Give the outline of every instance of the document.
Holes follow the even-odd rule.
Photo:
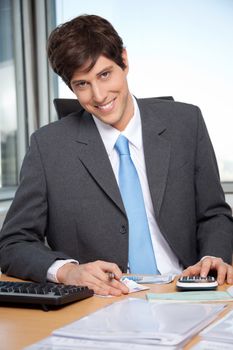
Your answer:
[[[200,342],[191,348],[191,350],[232,350],[232,344],[220,343],[219,341],[218,343],[210,341],[202,340]]]
[[[149,287],[142,285],[139,284],[133,280],[126,278],[125,279],[121,281],[127,286],[129,290],[128,294],[145,290],[148,290],[149,288]],[[95,296],[103,298],[111,298],[114,296],[110,295],[104,296],[102,295],[97,294],[99,295],[95,295]]]
[[[100,344],[103,342],[107,343],[126,344],[129,349],[128,344],[135,345],[142,345],[175,347],[186,341],[192,336],[208,325],[225,306],[222,304],[201,304],[187,303],[183,304],[173,303],[150,303],[144,299],[128,298],[107,306],[83,318],[53,332],[54,336],[64,337],[83,340],[92,341]]]
[[[166,274],[162,275],[126,275],[121,278],[121,280],[123,283],[126,279],[134,281],[141,284],[152,284],[150,283],[157,284],[164,284],[171,283],[174,279],[177,276],[174,274]]]
[[[233,310],[230,312],[224,317],[209,327],[200,334],[205,340],[209,340],[210,341],[226,343],[231,344],[232,349],[233,347]]]
[[[25,348],[24,350],[96,350],[126,350],[124,349],[131,350],[178,350],[178,348],[173,346],[167,347],[156,345],[155,346],[142,344],[128,343],[127,344],[120,342],[114,342],[96,341],[83,339],[71,338],[56,336],[50,336],[37,343]]]
[[[147,293],[146,296],[148,301],[152,302],[156,301],[156,302],[160,301],[179,302],[195,302],[216,301],[233,301],[233,297],[226,291],[186,291],[184,292],[160,293]]]
[[[139,284],[133,280],[131,280],[127,278],[126,277],[123,281],[123,282],[129,289],[129,293],[137,292],[140,291],[149,289],[149,287],[143,286]]]

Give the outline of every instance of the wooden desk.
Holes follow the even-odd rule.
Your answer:
[[[6,350],[19,350],[40,340],[50,335],[52,331],[76,320],[106,305],[127,297],[127,296],[122,297],[104,298],[95,296],[85,300],[69,305],[57,310],[53,310],[46,312],[40,309],[15,308],[0,306],[0,348]],[[171,292],[175,290],[175,282],[165,285],[151,285],[150,292]],[[199,336],[196,336],[188,343],[184,349],[187,350],[199,340]],[[130,294],[130,296],[144,298],[146,293],[142,291],[137,293]],[[14,281],[15,279],[2,275],[0,280],[10,280]],[[222,316],[233,307],[233,303],[229,303],[228,309],[223,312],[220,316]],[[218,289],[224,291],[227,286],[223,286]]]

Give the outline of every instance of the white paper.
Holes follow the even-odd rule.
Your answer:
[[[132,280],[130,280],[127,278],[125,278],[123,282],[129,289],[129,293],[138,292],[138,291],[147,290],[149,289],[149,287],[141,285]]]
[[[152,284],[150,283],[157,284],[164,284],[171,283],[174,279],[177,276],[174,274],[166,274],[162,275],[133,275],[129,276],[127,275],[122,277],[120,281],[124,282],[124,280],[129,279],[134,281],[140,284]]]
[[[232,350],[233,348],[233,310],[230,312],[224,317],[203,331],[200,335],[204,337],[204,339],[207,339],[211,341],[215,341],[227,343],[231,344]]]
[[[201,341],[191,348],[190,350],[232,350],[232,344],[228,344],[220,342],[215,342],[203,340],[201,340]]]
[[[117,342],[118,343],[112,342],[98,341],[98,342],[90,340],[73,338],[62,337],[56,336],[51,336],[39,342],[30,346],[25,348],[24,350],[96,350],[94,349],[103,350],[105,349],[110,350],[125,350],[127,346],[127,350],[176,350],[177,347],[170,346],[168,347],[151,345],[127,343],[127,345],[125,343]]]
[[[82,339],[97,341],[134,343],[135,344],[167,345],[172,346],[179,344],[198,332],[213,320],[217,314],[223,309],[224,305],[220,304],[196,304],[188,303],[184,304],[166,303],[150,303],[143,299],[129,298],[109,305],[83,318],[53,332],[54,335]]]

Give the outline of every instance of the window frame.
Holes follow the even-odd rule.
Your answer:
[[[56,24],[55,0],[30,0],[18,1],[12,1],[13,15],[12,14],[13,30],[14,60],[15,66],[15,80],[17,111],[17,156],[16,160],[17,174],[18,178],[23,159],[29,145],[31,135],[36,129],[57,119],[56,113],[53,104],[53,100],[57,95],[57,82],[54,74],[49,67],[46,52],[47,37]],[[13,199],[18,186],[13,186],[9,187],[4,187],[0,188],[0,202]]]

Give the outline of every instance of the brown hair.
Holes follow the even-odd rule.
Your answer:
[[[71,89],[70,82],[75,71],[79,69],[89,62],[91,62],[86,69],[87,72],[92,69],[100,55],[102,55],[113,61],[123,69],[127,68],[122,59],[123,46],[123,42],[122,40],[112,25],[105,19],[99,16],[93,15],[81,15],[59,26],[53,30],[49,36],[47,50],[50,63],[52,68],[64,81]]]

